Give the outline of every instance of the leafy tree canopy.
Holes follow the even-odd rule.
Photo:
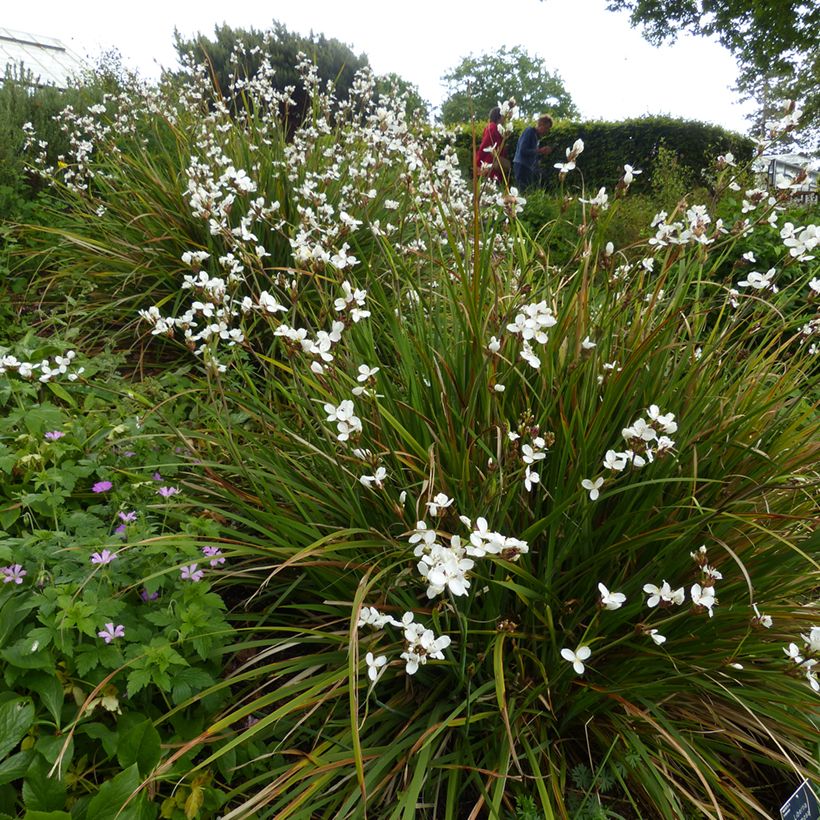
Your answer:
[[[492,53],[466,57],[453,69],[442,77],[449,95],[442,105],[441,117],[446,124],[486,118],[488,111],[500,102],[514,96],[523,117],[531,118],[546,111],[558,118],[576,118],[579,113],[560,76],[547,70],[542,58],[529,54],[519,46],[508,49],[503,47]]]
[[[633,26],[641,27],[647,40],[656,45],[673,40],[682,32],[714,37],[737,58],[741,71],[737,90],[758,103],[757,121],[765,118],[777,104],[789,98],[798,100],[804,111],[800,124],[810,140],[820,128],[820,4],[803,0],[608,0],[609,11],[625,10],[630,13]]]
[[[303,52],[315,61],[320,81],[333,83],[338,97],[346,97],[357,70],[370,64],[365,54],[356,56],[348,46],[336,39],[310,33],[308,37],[289,31],[283,24],[273,21],[270,31],[235,29],[225,24],[215,27],[213,39],[199,33],[188,41],[175,30],[175,47],[182,61],[189,59],[198,64],[206,64],[218,89],[224,94],[228,94],[231,86],[231,75],[235,74],[238,65],[240,76],[251,76],[259,67],[263,54],[267,54],[275,71],[276,86],[280,90],[289,85],[298,87],[294,95],[297,115],[303,112],[305,101],[296,69],[298,52]]]
[[[393,96],[397,94],[406,96],[406,110],[408,115],[412,113],[421,118],[427,119],[430,109],[429,103],[422,97],[417,86],[393,72],[383,75],[379,75],[376,79],[376,92],[378,96],[385,95]]]

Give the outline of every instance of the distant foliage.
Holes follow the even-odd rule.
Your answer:
[[[624,161],[645,172],[636,182],[636,190],[652,181],[655,168],[665,149],[677,154],[677,166],[688,184],[701,179],[702,169],[718,155],[731,152],[740,163],[751,159],[756,148],[753,140],[713,125],[664,117],[649,117],[616,122],[595,121],[585,122],[557,121],[543,144],[554,145],[554,151],[544,162],[544,177],[547,188],[557,188],[559,184],[558,171],[552,167],[554,163],[565,158],[565,149],[581,138],[586,148],[579,165],[586,188],[612,186],[623,173]],[[464,152],[472,151],[472,126],[465,126],[457,139],[457,147]],[[510,154],[514,153],[521,128],[516,128],[507,138]]]
[[[242,76],[253,76],[261,67],[263,54],[267,54],[275,71],[275,83],[277,90],[282,91],[289,86],[296,86],[292,95],[296,103],[292,115],[303,116],[308,104],[308,97],[300,86],[296,68],[299,52],[305,53],[315,64],[321,83],[331,83],[339,97],[346,98],[357,71],[370,64],[365,54],[355,55],[350,47],[336,39],[313,33],[305,36],[290,31],[282,24],[275,21],[269,31],[237,29],[224,24],[216,27],[212,38],[199,34],[188,40],[175,31],[175,47],[183,62],[190,61],[207,67],[215,87],[222,95],[231,96],[235,89],[234,82],[238,63]]]
[[[442,77],[449,95],[442,105],[441,117],[444,123],[449,124],[485,119],[489,110],[510,97],[514,98],[523,116],[534,117],[543,112],[550,112],[555,117],[577,118],[578,111],[559,74],[548,71],[544,62],[539,56],[529,54],[523,49],[517,46],[510,49],[502,48],[490,54],[470,55],[462,59],[460,64]]]

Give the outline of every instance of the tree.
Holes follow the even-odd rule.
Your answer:
[[[545,111],[558,118],[578,117],[578,111],[559,74],[548,71],[541,57],[529,55],[522,47],[516,46],[510,49],[503,47],[492,53],[465,57],[458,66],[442,77],[449,95],[442,105],[441,117],[446,124],[484,119],[491,108],[510,97],[514,97],[523,117],[532,118]]]
[[[740,69],[738,91],[759,104],[755,120],[765,119],[771,110],[789,99],[796,99],[804,107],[800,123],[804,144],[816,140],[820,127],[820,5],[802,0],[607,0],[610,11],[626,10],[631,14],[631,25],[641,27],[647,40],[655,45],[674,40],[682,32],[714,37],[737,58]]]
[[[232,76],[238,68],[241,76],[251,77],[260,66],[263,54],[267,53],[275,72],[276,87],[279,91],[290,85],[297,87],[293,95],[296,105],[290,116],[293,126],[303,115],[308,103],[296,69],[298,52],[303,52],[315,62],[320,81],[333,83],[338,97],[346,97],[357,71],[370,64],[365,54],[356,56],[348,46],[338,40],[313,33],[305,36],[290,32],[283,24],[273,21],[270,31],[235,29],[225,25],[215,27],[213,40],[200,34],[187,41],[175,30],[175,47],[182,61],[188,59],[207,66],[216,88],[227,96],[230,92]]]
[[[393,72],[376,76],[376,92],[377,98],[383,95],[395,96],[402,95],[406,97],[405,110],[408,116],[413,115],[426,120],[429,115],[430,105],[421,95],[418,87]]]

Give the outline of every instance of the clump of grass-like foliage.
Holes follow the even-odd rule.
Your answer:
[[[233,704],[161,763],[150,779],[160,780],[178,757],[190,754],[192,776],[208,771],[224,794],[223,817],[507,817],[526,804],[545,816],[680,817],[771,817],[793,781],[819,778],[815,748],[818,712],[817,505],[817,317],[810,252],[817,228],[778,224],[779,196],[712,223],[713,202],[691,203],[659,218],[655,240],[625,253],[602,242],[599,228],[628,193],[628,180],[584,203],[576,247],[559,268],[517,222],[518,196],[461,180],[452,156],[405,119],[401,103],[375,108],[363,74],[352,102],[338,107],[306,71],[315,113],[287,144],[283,100],[270,93],[263,74],[235,86],[246,113],[232,120],[225,104],[209,106],[198,80],[177,97],[165,94],[134,110],[133,129],[95,129],[94,150],[63,189],[72,205],[52,250],[62,277],[99,276],[97,316],[111,322],[140,308],[155,336],[182,341],[202,359],[201,410],[209,423],[178,430],[202,464],[187,492],[214,517],[242,575],[224,582],[246,593],[232,662],[211,692],[230,692]],[[774,271],[761,275],[743,257],[749,232],[768,237]],[[731,195],[732,159],[722,158],[715,195]],[[736,263],[737,279],[727,286],[722,273]]]

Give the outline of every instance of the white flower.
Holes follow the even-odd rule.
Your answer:
[[[357,623],[357,628],[360,629],[367,625],[373,626],[374,628],[381,629],[385,624],[390,623],[398,626],[402,626],[393,620],[391,616],[381,614],[375,607],[361,606]]]
[[[540,475],[536,472],[532,471],[529,465],[526,466],[524,483],[527,491],[531,492],[534,485],[540,481]]]
[[[812,626],[812,627],[808,635],[802,634],[801,632],[801,636],[806,644],[808,650],[813,653],[820,653],[820,627]]]
[[[666,637],[659,633],[658,629],[652,628],[647,633],[651,638],[657,645],[662,645],[666,641]]]
[[[387,662],[387,658],[383,655],[376,657],[375,658],[371,652],[368,652],[365,658],[368,676],[373,683],[375,683],[379,676],[381,668],[384,667]]]
[[[606,453],[603,463],[604,467],[611,470],[620,471],[626,468],[627,460],[625,454],[609,449]]]
[[[599,207],[603,210],[607,210],[609,206],[607,193],[605,187],[601,187],[596,196],[588,200],[579,197],[580,202],[594,206]]]
[[[452,505],[454,499],[450,498],[445,493],[438,493],[431,501],[425,502],[431,515],[436,516],[440,514],[440,512]]]
[[[498,393],[501,393],[505,391],[506,387],[506,386],[502,384],[497,383],[493,386],[493,390]]]
[[[368,366],[363,364],[358,367],[358,372],[357,381],[364,382],[373,377],[378,373],[380,369],[379,367],[371,368]]]
[[[262,291],[258,298],[258,302],[260,309],[268,313],[283,312],[287,312],[287,308],[279,303],[277,299],[266,291]]]
[[[383,488],[383,483],[387,475],[386,467],[380,466],[376,470],[374,475],[362,475],[359,479],[362,485],[369,488],[374,484],[378,488]]]
[[[816,293],[820,294],[820,277],[816,277],[808,282],[810,290]]]
[[[524,444],[521,449],[522,459],[524,463],[529,465],[534,463],[536,461],[545,459],[546,455],[544,452],[535,450],[530,444]]]
[[[590,337],[587,335],[581,343],[582,348],[585,350],[591,350],[597,346],[595,342],[591,341]]]
[[[690,592],[693,604],[707,609],[711,618],[713,615],[713,606],[717,603],[714,592],[714,586],[701,587],[697,582],[691,588]]]
[[[624,168],[624,172],[623,181],[626,186],[628,186],[632,183],[634,179],[634,175],[641,174],[643,171],[635,169],[630,165],[625,163]]]
[[[801,664],[803,662],[803,658],[800,654],[800,650],[798,646],[794,643],[790,643],[787,648],[785,646],[783,650],[787,657],[792,660],[797,664]]]
[[[668,582],[664,580],[660,588],[652,584],[644,584],[643,591],[650,596],[647,601],[647,605],[652,609],[662,601],[668,603],[682,604],[685,599],[685,594],[683,586],[676,590],[672,590]]]
[[[771,628],[773,624],[773,620],[770,615],[761,614],[755,602],[752,606],[754,610],[757,622],[766,628]]]
[[[605,584],[598,582],[598,588],[601,594],[601,602],[607,610],[616,610],[620,608],[626,600],[625,594],[618,592],[611,592],[603,585]]]
[[[605,257],[610,257],[614,252],[614,242],[608,241],[605,246],[604,253]]]
[[[597,500],[599,496],[599,489],[604,483],[604,479],[600,477],[594,480],[594,482],[588,479],[582,480],[581,484],[584,489],[589,491],[589,498],[593,501]]]
[[[737,283],[739,287],[750,287],[757,290],[763,290],[770,289],[777,294],[777,288],[772,281],[776,272],[776,268],[770,268],[765,275],[755,271],[751,271],[747,276],[745,280],[742,280]]]
[[[591,649],[587,646],[580,646],[574,651],[567,648],[562,648],[560,655],[567,661],[572,663],[574,671],[579,675],[583,674],[585,670],[584,661],[589,659],[591,655]]]
[[[494,336],[492,336],[490,341],[487,346],[488,350],[493,353],[497,353],[500,349],[501,345],[500,341]]]

